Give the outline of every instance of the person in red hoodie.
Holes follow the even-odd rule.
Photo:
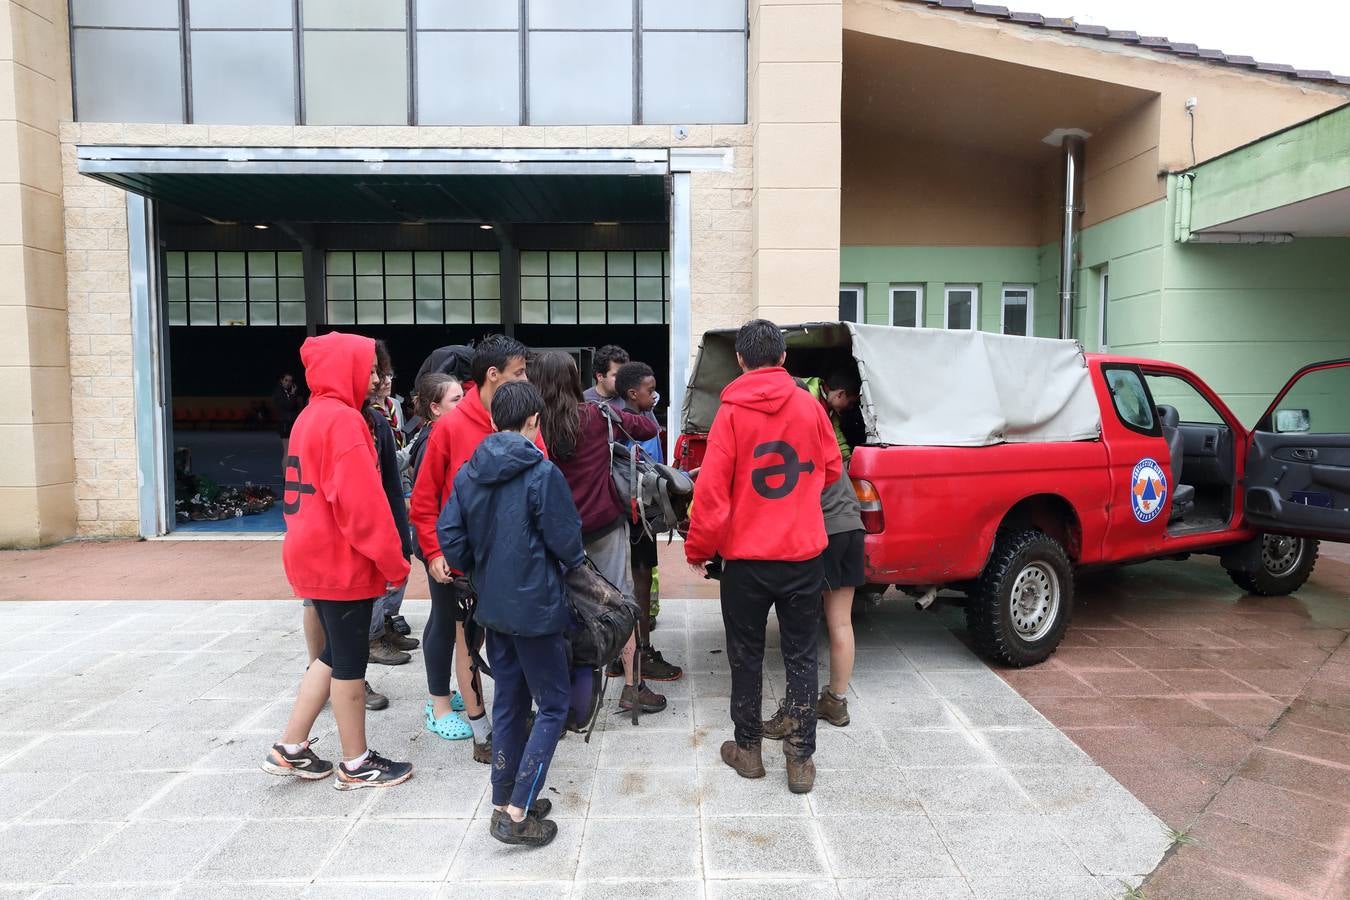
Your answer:
[[[484,764],[491,764],[490,721],[485,713],[479,676],[473,670],[464,630],[467,600],[473,596],[469,579],[451,569],[444,556],[436,531],[437,520],[448,501],[457,471],[470,459],[484,438],[496,431],[489,412],[494,393],[503,383],[526,380],[526,346],[505,335],[492,335],[475,347],[471,365],[472,379],[463,385],[464,398],[437,422],[425,444],[411,498],[409,515],[418,545],[428,570],[432,607],[423,635],[423,653],[430,696],[423,713],[427,730],[447,740],[473,739],[473,759]],[[452,697],[450,686],[452,662],[461,689],[459,697]],[[467,720],[458,714],[457,705],[467,714]],[[542,451],[544,442],[535,438]]]
[[[821,555],[828,544],[820,500],[824,487],[841,477],[842,460],[833,429],[821,405],[798,386],[783,367],[787,351],[782,331],[772,322],[756,318],[740,328],[734,345],[743,374],[725,388],[709,435],[706,455],[698,476],[690,529],[685,543],[686,559],[697,569],[719,553],[725,561],[719,588],[732,683],[731,711],[736,739],[721,744],[721,759],[745,778],[765,777],[761,751],[762,671],[768,611],[776,608],[786,675],[785,710],[790,725],[784,748],[789,789],[794,793],[809,793],[815,781],[817,638],[824,573]]]
[[[325,703],[331,700],[343,753],[335,785],[340,790],[397,785],[412,776],[412,764],[385,759],[366,745],[364,677],[370,648],[368,635],[374,600],[406,582],[410,570],[382,483],[372,435],[360,410],[381,379],[374,339],[336,332],[306,339],[300,352],[312,397],[293,427],[286,461],[283,506],[287,528],[282,550],[286,575],[296,596],[312,600],[324,631],[325,647],[305,673],[282,740],[273,745],[260,766],[269,773],[317,780],[332,774],[335,766],[314,754],[309,733]]]

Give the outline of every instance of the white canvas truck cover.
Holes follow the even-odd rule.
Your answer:
[[[862,378],[861,408],[871,444],[974,447],[1005,443],[1059,442],[1098,438],[1100,431],[1100,414],[1082,350],[1075,341],[998,335],[979,331],[922,329],[826,322],[783,327],[792,369],[794,352],[850,348]],[[734,349],[734,330],[722,330],[705,333],[684,404],[684,432],[707,433],[718,405],[720,392],[738,373]],[[826,374],[792,370],[798,375]]]

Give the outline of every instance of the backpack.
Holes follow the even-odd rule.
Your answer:
[[[603,704],[606,681],[604,671],[620,654],[635,628],[639,611],[636,602],[607,580],[587,557],[583,565],[567,572],[564,579],[568,603],[572,610],[574,626],[568,636],[572,683],[571,710],[568,717],[568,727],[577,732],[585,731],[588,743]]]
[[[448,345],[435,350],[428,356],[419,369],[414,382],[414,386],[425,374],[436,372],[452,375],[462,383],[472,380],[472,361],[474,351],[472,345]]]
[[[623,428],[618,414],[605,403],[596,403],[608,426],[612,478],[620,504],[625,507],[629,521],[642,527],[647,536],[654,539],[656,534],[674,531],[686,515],[693,491],[693,482],[685,472],[655,462]],[[630,441],[629,446],[615,441],[615,429]]]

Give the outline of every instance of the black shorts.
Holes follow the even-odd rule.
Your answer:
[[[325,637],[325,646],[317,659],[332,668],[332,678],[340,680],[364,680],[369,652],[369,636],[374,599],[352,601],[314,600],[312,604],[318,614]]]
[[[657,568],[658,558],[657,545],[655,539],[647,535],[645,531],[640,525],[630,524],[631,566],[652,569]]]
[[[847,587],[860,587],[866,583],[864,567],[864,531],[856,530],[828,536],[828,544],[822,556],[827,590],[836,590]]]

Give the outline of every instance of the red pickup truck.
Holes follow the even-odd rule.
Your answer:
[[[864,511],[868,580],[932,597],[939,587],[965,592],[968,629],[984,656],[1017,667],[1041,662],[1054,652],[1070,621],[1076,570],[1198,554],[1214,554],[1240,588],[1262,596],[1292,593],[1308,580],[1322,539],[1350,542],[1350,359],[1318,363],[1299,369],[1250,431],[1191,370],[1163,361],[1082,352],[1074,342],[835,323],[786,326],[789,371],[801,376],[824,374],[844,364],[856,364],[863,381],[863,432],[848,467]],[[733,330],[705,334],[685,400],[683,433],[677,447],[677,464],[695,470],[721,389],[736,375]]]

